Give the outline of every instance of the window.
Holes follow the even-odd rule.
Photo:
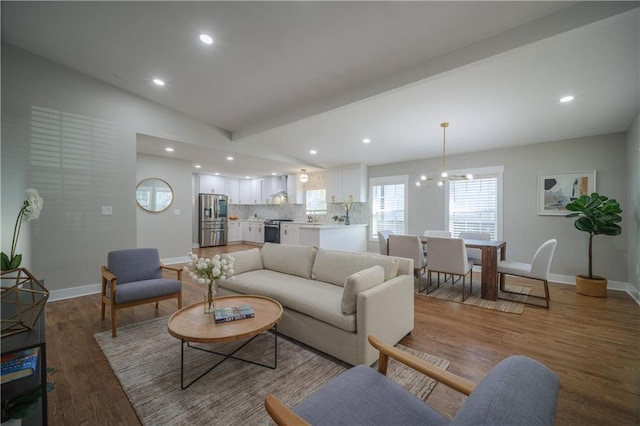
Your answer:
[[[452,232],[452,237],[457,237],[460,232],[486,232],[491,234],[491,239],[496,240],[502,238],[502,167],[493,167],[474,170],[470,171],[474,174],[474,180],[449,181],[446,190],[446,198],[449,203],[445,203],[446,215],[448,222],[448,230]]]
[[[383,230],[389,230],[396,234],[404,234],[406,227],[406,207],[408,176],[397,176],[393,177],[388,177],[374,178],[370,179],[371,196],[372,220],[371,233],[370,238],[377,241],[377,232]]]
[[[317,189],[313,190],[306,190],[306,215],[319,215],[327,213],[326,189]]]

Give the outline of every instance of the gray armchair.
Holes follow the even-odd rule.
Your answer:
[[[153,248],[140,248],[112,251],[108,253],[107,266],[102,266],[101,319],[105,319],[105,305],[110,305],[112,336],[116,338],[117,320],[116,313],[118,309],[155,302],[157,310],[159,301],[168,299],[177,298],[178,302],[178,308],[182,308],[182,269],[163,265],[160,262],[158,250]],[[162,270],[169,270],[177,273],[177,280],[162,277]]]
[[[369,336],[369,342],[381,352],[377,370],[365,365],[353,367],[315,391],[292,410],[286,407],[271,394],[265,398],[265,408],[277,425],[415,425],[437,425],[512,426],[516,425],[529,426],[553,425],[556,416],[557,398],[560,385],[557,375],[541,363],[525,356],[511,356],[497,364],[477,386],[473,383]],[[453,389],[468,396],[453,419],[449,420],[423,401],[386,377],[389,356]]]

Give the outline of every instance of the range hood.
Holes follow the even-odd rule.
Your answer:
[[[287,183],[287,179],[288,179],[287,175],[283,175],[276,178],[277,185],[275,185],[278,190],[270,195],[271,204],[288,204]]]

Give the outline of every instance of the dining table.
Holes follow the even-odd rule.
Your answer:
[[[476,248],[481,250],[482,257],[481,270],[481,298],[496,301],[498,294],[498,274],[497,270],[498,260],[498,251],[500,251],[500,260],[506,260],[506,241],[490,240],[464,239],[465,246],[468,248]],[[427,244],[427,237],[421,236],[421,240],[423,244]]]

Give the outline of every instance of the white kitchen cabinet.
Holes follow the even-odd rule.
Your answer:
[[[256,226],[257,222],[253,221],[246,221],[242,223],[242,238],[244,241],[253,242],[255,241],[257,232],[256,230]]]
[[[309,245],[327,249],[354,252],[367,252],[367,225],[361,225],[301,225],[299,231],[299,244],[304,245]]]
[[[367,202],[367,172],[366,167],[362,163],[357,165],[328,169],[326,174],[327,178],[327,201],[331,203],[340,203],[352,196],[354,202]]]
[[[250,200],[248,204],[266,204],[265,199],[262,199],[262,179],[250,179]]]
[[[251,181],[249,180],[239,179],[239,185],[238,204],[253,204],[250,202],[251,198]]]
[[[199,175],[199,193],[220,194],[227,194],[226,179],[219,176],[203,174]]]
[[[240,201],[239,194],[239,179],[226,179],[226,194],[228,198],[228,204],[240,204],[239,199]]]
[[[287,223],[281,222],[281,227],[280,231],[281,233],[280,240],[281,244],[300,245],[300,225],[298,224]]]
[[[256,223],[255,226],[255,233],[253,242],[260,244],[264,244],[264,223]]]
[[[243,240],[242,235],[242,231],[241,222],[237,221],[233,221],[229,220],[228,223],[228,242],[231,243],[235,242],[239,242]]]

